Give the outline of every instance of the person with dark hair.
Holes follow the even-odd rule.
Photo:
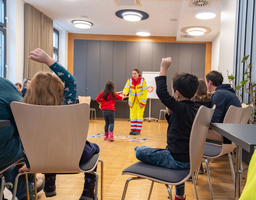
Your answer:
[[[216,106],[211,122],[216,123],[222,123],[228,109],[231,105],[238,107],[241,107],[241,103],[235,93],[235,89],[231,88],[230,84],[222,84],[223,80],[223,77],[221,73],[217,71],[210,71],[206,76],[205,81],[207,88],[208,92],[211,92],[212,94],[211,102],[211,106],[216,105]],[[210,129],[207,138],[209,140],[215,141],[223,143],[231,143],[231,141],[230,141],[215,131],[211,130]]]
[[[100,92],[96,99],[96,103],[97,101],[101,106],[102,113],[105,121],[105,126],[104,131],[105,129],[105,135],[104,140],[107,140],[114,141],[113,134],[114,127],[115,113],[115,104],[116,100],[123,100],[123,96],[119,96],[115,91],[115,86],[113,81],[110,80],[106,83],[104,91]]]
[[[21,90],[22,96],[23,98],[25,96],[26,92],[31,81],[31,79],[27,78],[28,79],[24,79],[23,85],[23,89]]]
[[[123,95],[126,96],[129,94],[128,104],[130,108],[130,112],[131,130],[130,135],[139,135],[141,131],[142,127],[143,118],[145,107],[146,106],[148,89],[145,79],[142,77],[139,69],[133,69],[132,73],[132,77],[128,79],[125,86],[123,90]]]
[[[208,93],[207,91],[207,87],[205,82],[204,79],[198,79],[199,83],[198,88],[196,92],[196,93],[192,99],[193,103],[194,101],[197,106],[198,104],[198,108],[202,105],[203,105],[209,108],[211,107],[211,93]]]
[[[22,87],[21,83],[16,83],[15,86],[20,93],[22,95],[21,89],[22,91]]]
[[[163,58],[161,64],[160,72],[159,76],[155,78],[156,82],[156,92],[159,98],[164,105],[171,111],[167,117],[169,125],[167,131],[167,145],[165,149],[154,148],[143,146],[138,147],[136,150],[136,157],[143,162],[171,169],[190,169],[189,148],[190,134],[194,119],[196,115],[198,108],[195,103],[190,100],[195,94],[197,90],[198,86],[198,78],[191,74],[186,73],[182,73],[178,74],[173,77],[173,96],[171,96],[167,90],[167,77],[166,79],[167,70],[171,63],[171,58],[170,57],[166,58]],[[176,186],[176,193],[175,200],[185,200],[186,196],[184,194],[185,185],[181,184]]]

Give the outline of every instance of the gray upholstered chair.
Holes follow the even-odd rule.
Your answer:
[[[212,159],[217,158],[226,154],[228,154],[231,170],[233,182],[235,180],[235,176],[233,163],[231,154],[235,148],[235,144],[234,143],[228,144],[218,144],[207,142],[205,144],[203,156],[206,164],[206,168],[208,177],[209,185],[211,192],[211,196],[213,200],[214,198],[213,193],[213,189],[212,187],[210,174],[209,165],[208,159]],[[248,121],[249,117],[252,111],[252,106],[244,105],[241,107],[236,107],[231,105],[228,110],[222,123],[246,124],[248,123]]]
[[[98,162],[101,162],[101,198],[102,200],[103,182],[103,162],[99,158],[98,154],[94,155],[87,163],[80,163],[81,156],[86,142],[89,125],[89,116],[90,108],[88,103],[84,103],[71,105],[49,106],[34,105],[17,102],[12,102],[11,107],[17,126],[25,152],[30,164],[30,170],[28,173],[57,173],[65,174],[85,172],[88,173],[94,173],[96,177],[95,200],[97,200],[98,180],[98,175],[94,170]],[[37,199],[37,195],[35,193],[35,199]],[[35,192],[37,189],[35,183]]]
[[[128,186],[128,184],[131,180],[140,179],[148,179],[152,182],[149,194],[148,199],[149,200],[152,192],[154,182],[165,184],[167,188],[169,194],[169,198],[172,199],[171,190],[168,185],[178,185],[183,183],[188,180],[191,175],[194,183],[195,179],[194,173],[201,164],[204,146],[209,127],[212,116],[214,109],[210,109],[203,106],[201,106],[198,111],[193,123],[192,129],[191,130],[190,143],[189,147],[190,151],[190,169],[179,170],[169,169],[148,164],[141,162],[140,161],[134,164],[123,170],[122,175],[131,175],[136,177],[129,178],[126,182],[123,193],[122,200],[124,200]],[[195,192],[198,200],[197,188],[196,190],[196,184],[194,184]]]

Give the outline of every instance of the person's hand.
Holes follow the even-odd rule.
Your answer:
[[[162,68],[168,69],[171,63],[171,59],[172,61],[171,57],[166,57],[168,58],[162,58],[161,67]]]
[[[142,108],[145,106],[141,104],[139,104],[141,109]]]
[[[167,107],[166,106],[166,110],[168,114],[169,115],[173,112]]]
[[[47,54],[46,52],[39,48],[34,49],[36,50],[31,51],[29,56],[27,57],[30,59],[36,61],[40,63],[44,63],[49,66],[53,65],[56,61]]]
[[[29,171],[29,167],[28,169],[25,163],[18,171],[19,173],[28,172]]]
[[[161,63],[159,76],[166,76],[167,74],[167,70],[169,67],[171,63],[171,57],[166,57],[168,58],[162,58],[162,62]]]

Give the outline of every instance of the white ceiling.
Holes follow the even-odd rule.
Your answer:
[[[212,41],[218,34],[220,30],[220,13],[222,0],[204,0],[208,1],[208,5],[201,7],[197,7],[193,5],[194,0],[125,0],[130,2],[139,1],[141,5],[135,6],[117,6],[115,0],[25,0],[25,1],[44,13],[52,19],[60,26],[69,32],[73,33],[96,34],[121,35],[136,35],[136,32],[141,31],[146,31],[151,33],[151,36],[175,36],[178,41]],[[149,14],[149,18],[139,22],[128,22],[115,16],[116,11],[123,9],[134,9],[141,10]],[[204,26],[209,28],[213,31],[204,35],[191,38],[183,38],[185,34],[181,32],[181,29],[189,26]],[[200,20],[195,17],[196,12],[202,9],[214,9],[218,15],[214,19],[206,20]],[[77,19],[91,21],[95,25],[90,29],[81,29],[75,28],[70,21]],[[177,19],[177,21],[172,21],[169,19]]]

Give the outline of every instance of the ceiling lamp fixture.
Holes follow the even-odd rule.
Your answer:
[[[150,33],[148,32],[137,32],[136,35],[141,36],[150,36]]]
[[[144,12],[139,10],[129,9],[123,9],[125,10],[120,10],[115,13],[117,17],[118,17],[125,20],[135,22],[147,19],[149,16],[148,14]]]
[[[204,35],[206,31],[204,29],[200,28],[192,28],[187,30],[188,35],[195,36],[199,36]]]
[[[215,17],[216,17],[216,12],[214,10],[210,10],[209,9],[205,10],[201,10],[197,12],[196,13],[196,18],[201,19],[211,19]]]
[[[140,21],[142,17],[142,15],[136,12],[125,12],[122,14],[123,18],[124,19],[128,21]]]
[[[91,22],[82,20],[73,20],[72,22],[76,28],[84,29],[88,29],[92,27],[91,26],[93,25]]]

